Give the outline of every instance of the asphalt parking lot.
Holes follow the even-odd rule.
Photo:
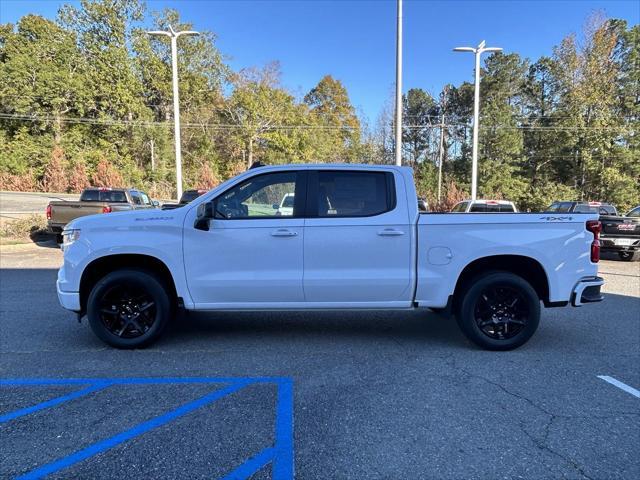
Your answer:
[[[438,315],[413,312],[320,313],[192,314],[180,319],[157,345],[142,351],[119,351],[104,346],[92,335],[86,322],[80,324],[57,304],[54,282],[61,256],[59,249],[33,246],[3,248],[0,257],[0,364],[2,380],[0,418],[0,478],[135,478],[372,479],[485,479],[548,478],[587,479],[640,478],[640,398],[598,377],[607,376],[640,390],[640,264],[604,260],[600,269],[607,282],[605,303],[584,307],[545,310],[539,331],[528,344],[516,351],[500,353],[480,351],[463,338],[453,321]]]

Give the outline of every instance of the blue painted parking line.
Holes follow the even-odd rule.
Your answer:
[[[242,389],[248,385],[262,383],[276,384],[278,388],[278,397],[276,411],[275,441],[273,446],[266,448],[253,457],[247,460],[223,478],[227,480],[239,480],[248,478],[271,461],[272,463],[272,479],[277,480],[292,480],[294,475],[293,458],[293,385],[291,379],[276,377],[242,377],[238,378],[192,377],[174,377],[172,378],[98,378],[76,379],[22,379],[0,380],[0,386],[86,385],[90,385],[81,390],[29,407],[5,414],[0,419],[5,422],[48,408],[54,407],[113,385],[191,384],[202,384],[221,383],[230,385],[210,393],[159,416],[141,423],[109,438],[95,443],[72,454],[39,467],[19,477],[20,480],[41,478],[69,467],[147,432],[170,422],[195,410]]]
[[[84,389],[72,392],[72,393],[65,395],[25,408],[11,412],[7,414],[0,415],[0,424],[28,414],[33,413],[46,408],[57,406],[67,401],[79,398],[88,394],[96,392],[111,385],[108,383],[101,382],[99,383],[95,383]]]

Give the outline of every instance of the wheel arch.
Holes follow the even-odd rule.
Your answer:
[[[523,255],[511,255],[495,255],[483,257],[474,260],[465,266],[457,280],[453,296],[454,304],[459,300],[461,291],[465,284],[475,277],[482,273],[490,271],[502,271],[511,273],[519,276],[531,284],[538,296],[544,303],[545,306],[553,306],[549,300],[549,280],[545,271],[541,263],[534,258]]]
[[[114,254],[100,257],[91,261],[84,269],[80,281],[80,302],[81,312],[85,313],[88,298],[91,291],[98,281],[106,275],[114,271],[125,269],[130,269],[141,270],[156,275],[160,281],[164,284],[171,297],[174,302],[178,298],[175,282],[169,268],[163,261],[156,257],[144,254]]]

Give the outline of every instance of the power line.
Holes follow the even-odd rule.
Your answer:
[[[0,113],[0,119],[34,122],[57,122],[69,124],[80,124],[114,126],[145,127],[169,127],[173,124],[167,122],[136,120],[118,120],[83,117],[64,117],[6,114]],[[261,128],[267,130],[287,130],[298,129],[321,130],[359,130],[360,127],[341,125],[280,124],[274,125],[241,124],[205,123],[191,123],[182,123],[182,128],[203,128],[223,130],[230,130],[242,128]],[[516,126],[508,125],[484,125],[482,129],[557,131],[578,131],[582,130],[601,131],[621,131],[628,130],[631,126],[606,127],[588,126],[545,126],[523,125]],[[409,124],[402,127],[408,129],[440,128],[442,124]],[[444,128],[469,127],[466,123],[445,123]]]

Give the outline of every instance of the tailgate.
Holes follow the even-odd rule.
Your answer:
[[[603,230],[603,236],[631,236],[640,237],[640,222],[631,219],[623,218],[603,218],[601,219]]]
[[[51,218],[50,223],[64,225],[77,218],[89,215],[103,213],[103,208],[106,204],[102,202],[84,202],[76,201],[74,202],[59,202],[51,203]]]

